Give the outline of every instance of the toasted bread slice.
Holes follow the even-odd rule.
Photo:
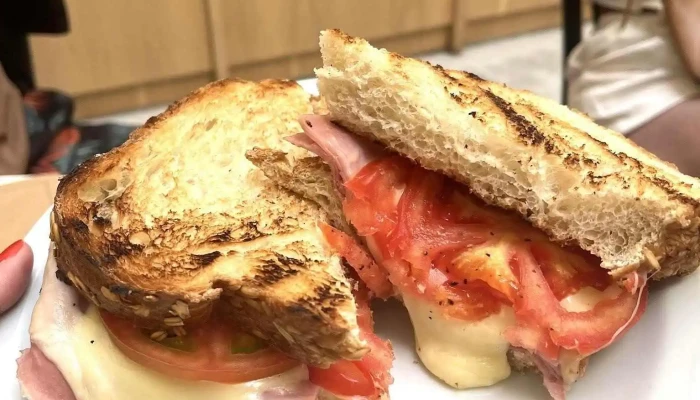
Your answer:
[[[345,276],[339,257],[326,248],[326,242],[316,223],[330,218],[319,206],[275,185],[243,157],[246,150],[256,146],[280,150],[292,161],[311,155],[281,139],[300,130],[296,117],[312,111],[311,97],[295,82],[270,80],[256,83],[239,80],[224,80],[207,85],[182,99],[132,133],[128,141],[120,147],[86,162],[64,178],[59,185],[52,217],[52,234],[59,271],[95,304],[108,311],[140,320],[143,324],[173,326],[201,318],[215,303],[224,304],[239,325],[305,363],[324,366],[339,358],[358,359],[368,350],[360,338],[351,281]]]
[[[266,176],[280,186],[316,203],[330,216],[332,226],[351,234],[355,232],[344,216],[342,208],[342,201],[334,185],[333,178],[330,167],[318,156],[311,154],[307,157],[301,158],[290,157],[284,150],[278,149],[254,147],[246,152],[246,158],[263,171]],[[313,110],[315,114],[324,115],[328,112],[322,97],[312,97]]]
[[[336,29],[322,32],[320,41],[324,67],[317,71],[320,92],[334,121],[357,133],[377,141],[433,170],[439,171],[467,185],[473,193],[490,204],[517,212],[558,242],[577,245],[601,258],[602,266],[618,277],[637,269],[641,265],[662,266],[655,278],[687,273],[696,269],[700,260],[700,181],[682,174],[673,166],[638,147],[621,135],[600,127],[583,115],[527,92],[518,91],[483,80],[471,74],[445,70],[440,67],[375,48],[364,40],[348,36]]]

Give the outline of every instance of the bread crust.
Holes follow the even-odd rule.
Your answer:
[[[148,326],[171,328],[207,317],[215,303],[220,306],[243,328],[305,363],[324,366],[340,358],[359,359],[368,349],[359,336],[351,281],[346,277],[339,257],[329,250],[316,222],[329,220],[328,215],[315,204],[273,184],[243,156],[247,150],[257,145],[282,150],[290,160],[311,156],[281,139],[300,130],[296,117],[313,111],[309,95],[293,81],[268,80],[257,83],[240,80],[223,80],[209,84],[177,102],[133,132],[126,144],[80,165],[60,182],[51,219],[51,236],[60,273],[97,306]]]
[[[473,193],[488,203],[516,212],[549,235],[556,242],[576,245],[601,258],[603,266],[616,276],[622,276],[644,265],[652,267],[658,259],[662,269],[653,276],[657,279],[692,272],[700,262],[700,180],[681,174],[673,165],[662,161],[617,133],[601,127],[581,114],[525,91],[514,90],[467,73],[449,70],[373,47],[362,39],[351,37],[337,30],[328,30],[321,33],[321,45],[324,67],[317,71],[320,92],[334,121],[359,134],[379,142],[430,169],[441,172],[468,186]]]

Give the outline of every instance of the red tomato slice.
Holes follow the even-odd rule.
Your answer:
[[[345,184],[347,197],[344,202],[344,213],[358,231],[359,235],[366,236],[371,235],[380,230],[387,232],[393,229],[397,220],[397,205],[405,187],[407,173],[414,168],[408,161],[400,157],[390,157],[385,159],[375,161],[367,165]]]
[[[388,391],[389,386],[393,383],[393,378],[390,373],[391,368],[394,358],[393,351],[389,342],[382,340],[377,336],[373,334],[363,337],[367,341],[370,348],[370,352],[364,356],[361,360],[356,362],[357,367],[370,374],[376,387],[382,388],[384,392]]]
[[[624,292],[616,298],[602,300],[590,311],[578,313],[566,313],[562,315],[561,326],[552,332],[552,339],[561,346],[568,349],[576,349],[581,355],[586,356],[594,353],[611,344],[614,340],[623,335],[634,325],[638,322],[645,310],[648,298],[648,291],[645,286],[636,294]]]
[[[361,330],[362,339],[366,341],[370,350],[361,360],[357,361],[342,360],[333,364],[327,369],[313,367],[309,368],[310,381],[336,395],[349,396],[365,396],[370,399],[376,399],[380,392],[377,388],[381,388],[386,392],[393,380],[390,374],[391,367],[393,360],[393,352],[389,343],[379,338],[373,331],[373,324],[372,315],[369,305],[370,295],[364,285],[360,284],[355,294],[356,298],[358,318],[358,324]]]
[[[445,186],[445,178],[437,174],[429,172],[419,168],[414,168],[398,205],[398,212],[399,218],[396,229],[390,233],[389,252],[392,256],[399,257],[411,263],[411,275],[415,277],[418,282],[426,282],[434,259],[443,253],[459,249],[463,251],[472,246],[483,243],[487,240],[488,236],[487,230],[482,226],[473,224],[462,224],[446,219],[454,214],[442,212],[444,203]]]
[[[152,340],[130,321],[102,311],[101,316],[113,342],[128,358],[148,368],[172,377],[190,380],[202,380],[226,383],[238,383],[251,381],[279,374],[299,365],[299,363],[272,349],[261,349],[248,354],[233,354],[232,347],[235,339],[241,339],[241,334],[232,329],[228,323],[213,318],[203,325],[188,329],[188,335],[184,337],[189,340],[192,348],[185,351],[172,348]]]
[[[357,362],[342,360],[333,364],[327,369],[313,367],[309,367],[309,380],[313,383],[334,394],[344,396],[370,396],[376,394],[376,389],[371,375],[364,369],[357,365]]]
[[[361,234],[365,236],[370,249],[388,273],[391,283],[401,288],[422,296],[427,296],[451,315],[468,319],[483,318],[491,312],[499,310],[501,303],[493,293],[477,282],[464,283],[465,278],[449,273],[456,250],[464,251],[476,244],[484,243],[488,234],[477,215],[463,213],[464,209],[458,200],[463,197],[457,185],[451,184],[439,175],[422,169],[400,158],[390,157],[369,164],[346,184],[350,196],[343,203],[346,215]],[[437,269],[445,278],[438,283],[430,277],[435,275]]]
[[[353,238],[325,223],[319,223],[319,226],[331,248],[344,258],[351,267],[356,271],[362,282],[379,298],[389,298],[393,293],[393,287],[385,270],[379,267],[369,255],[357,244]]]
[[[409,262],[392,259],[384,261],[383,265],[389,272],[390,281],[399,288],[399,292],[410,293],[431,302],[445,314],[454,318],[465,320],[479,320],[500,311],[501,307],[505,303],[499,294],[483,282],[475,281],[466,283],[452,281],[441,271],[434,268],[430,270],[428,281],[424,284],[417,283],[414,278],[407,275],[410,268]]]
[[[445,177],[392,157],[370,163],[346,185],[351,196],[344,203],[346,214],[362,235],[366,236],[370,249],[388,273],[389,281],[402,290],[424,297],[441,307],[447,315],[467,320],[480,319],[500,310],[502,304],[514,304],[519,325],[511,330],[511,339],[551,360],[556,359],[560,346],[588,354],[606,345],[626,328],[635,323],[645,304],[646,294],[623,296],[601,302],[588,313],[568,313],[559,304],[559,300],[587,286],[602,290],[614,283],[595,258],[559,247],[551,242],[542,232],[501,210],[495,210],[472,198],[460,186]],[[512,251],[524,243],[533,243],[532,255],[528,252],[512,264]]]
[[[357,366],[372,376],[375,386],[387,391],[390,385],[393,381],[390,371],[394,358],[393,350],[391,345],[388,341],[380,339],[374,332],[374,325],[369,305],[370,295],[360,286],[356,294],[357,307],[358,311],[358,324],[361,330],[361,338],[366,341],[370,350],[361,360],[356,362]]]
[[[560,300],[588,286],[602,291],[615,282],[604,269],[600,267],[600,262],[593,262],[574,252],[564,250],[560,247],[549,243],[532,243],[531,251],[545,278],[557,299]]]
[[[646,308],[647,291],[644,287],[636,295],[624,291],[615,298],[601,300],[591,311],[581,312],[568,312],[562,308],[534,258],[529,251],[522,249],[514,260],[518,268],[522,289],[516,305],[516,314],[530,318],[540,326],[550,328],[550,337],[555,344],[568,349],[576,350],[583,356],[589,355],[605,347],[636,323]]]

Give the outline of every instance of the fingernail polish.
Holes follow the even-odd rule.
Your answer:
[[[1,253],[0,254],[0,262],[1,262],[17,254],[22,247],[24,243],[21,239],[13,243],[8,247]]]

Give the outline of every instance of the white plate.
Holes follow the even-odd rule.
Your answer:
[[[646,312],[641,320],[624,338],[591,359],[586,376],[578,382],[568,396],[568,400],[608,399],[654,400],[659,399],[690,400],[700,399],[700,287],[700,274],[696,273],[683,279],[672,279],[653,287]],[[406,311],[395,301],[375,306],[376,331],[382,336],[391,340],[394,346],[396,358],[392,372],[395,380],[390,392],[393,399],[458,399],[473,400],[548,399],[547,394],[543,387],[539,376],[514,374],[506,381],[491,387],[466,391],[455,391],[436,380],[422,367],[413,350],[412,328]],[[19,356],[19,351],[29,345],[28,328],[33,307],[38,297],[42,275],[49,248],[49,221],[47,212],[37,223],[25,239],[34,251],[34,268],[30,287],[21,302],[0,319],[0,399],[16,400],[20,398],[18,385],[15,377],[16,367],[15,359]],[[313,80],[299,82],[310,92],[316,92]]]

